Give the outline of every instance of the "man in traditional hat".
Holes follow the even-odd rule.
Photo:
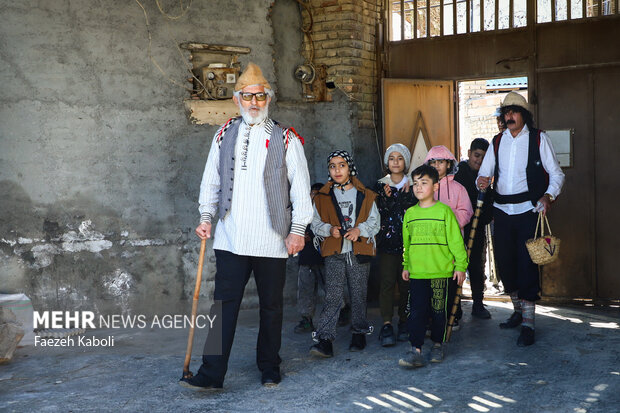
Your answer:
[[[199,201],[200,223],[195,232],[202,239],[210,238],[214,217],[219,214],[213,245],[216,261],[214,300],[221,303],[221,318],[222,336],[209,335],[204,349],[217,348],[221,339],[221,354],[203,354],[203,363],[195,377],[181,379],[180,385],[196,389],[215,389],[222,388],[245,286],[253,271],[258,293],[260,310],[260,324],[257,346],[257,365],[262,374],[261,383],[267,386],[277,385],[281,381],[279,352],[281,343],[283,293],[286,271],[286,259],[303,249],[306,226],[312,221],[313,211],[310,195],[310,180],[301,138],[293,128],[285,129],[268,117],[268,107],[274,93],[257,65],[250,63],[236,84],[233,100],[239,107],[241,115],[226,122],[214,136],[201,183]]]
[[[487,188],[494,176],[494,188],[495,256],[499,272],[506,292],[510,294],[515,311],[506,322],[500,323],[500,328],[514,328],[521,325],[521,333],[516,343],[520,346],[528,346],[533,344],[535,340],[534,328],[535,303],[539,298],[540,287],[538,267],[531,260],[525,245],[526,241],[534,236],[538,212],[547,213],[552,203],[560,193],[564,182],[564,175],[559,165],[549,138],[544,132],[534,127],[533,117],[526,99],[516,92],[509,92],[502,103],[501,110],[507,129],[493,138],[492,144],[487,151],[478,174],[477,185],[482,191]]]

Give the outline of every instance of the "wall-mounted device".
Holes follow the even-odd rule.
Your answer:
[[[250,48],[238,46],[214,45],[199,43],[188,43],[180,44],[181,48],[191,51],[190,59],[192,62],[192,77],[193,91],[192,96],[194,99],[213,100],[220,100],[231,99],[233,95],[235,85],[239,76],[241,67],[238,58],[240,54],[246,54],[250,52]]]

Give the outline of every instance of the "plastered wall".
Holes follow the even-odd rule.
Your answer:
[[[313,181],[326,179],[325,157],[332,149],[350,149],[357,158],[361,178],[370,184],[379,174],[379,160],[373,129],[357,129],[357,112],[344,95],[321,105],[298,101],[299,85],[291,79],[301,41],[297,3],[287,0],[219,0],[192,3],[189,11],[177,20],[166,19],[153,1],[141,0],[144,11],[136,1],[81,2],[76,0],[47,2],[28,0],[18,3],[1,0],[0,5],[0,209],[0,292],[26,292],[39,309],[92,309],[102,312],[164,312],[186,308],[182,301],[193,292],[199,244],[192,230],[198,222],[197,201],[199,183],[216,126],[192,125],[184,112],[183,101],[190,93],[169,80],[185,85],[188,52],[180,52],[175,45],[184,41],[245,46],[253,51],[241,58],[243,65],[252,60],[260,66],[278,93],[271,114],[284,125],[293,127],[307,139],[305,148]],[[212,249],[207,248],[202,295],[212,295],[215,266]],[[292,261],[286,292],[287,301],[294,302],[296,269]],[[171,17],[181,13],[177,3],[160,2]],[[252,280],[246,292],[246,305],[256,304]],[[164,73],[149,58],[149,36],[145,22],[146,11],[152,40],[150,53]]]

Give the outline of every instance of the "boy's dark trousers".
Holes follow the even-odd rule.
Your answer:
[[[283,291],[286,275],[286,258],[277,258],[257,257],[237,255],[227,251],[215,250],[216,267],[214,299],[222,302],[222,337],[208,336],[205,348],[218,348],[208,340],[221,340],[222,354],[210,355],[203,355],[203,363],[199,370],[199,374],[204,375],[216,385],[222,385],[227,370],[227,366],[235,333],[238,315],[245,287],[253,271],[259,298],[260,324],[258,336],[256,360],[260,371],[273,370],[279,371],[282,322],[283,308]]]
[[[468,270],[473,302],[482,304],[485,278],[486,248],[486,239],[485,226],[478,224],[475,235],[469,259]],[[471,230],[471,223],[465,226],[464,233],[468,241],[469,238],[469,234]]]
[[[448,311],[447,297],[450,288],[449,278],[441,278],[437,279],[409,279],[410,312],[408,320],[408,324],[409,338],[412,345],[417,348],[421,348],[423,344],[426,330],[427,321],[431,316],[431,341],[438,343],[443,343],[445,339]]]

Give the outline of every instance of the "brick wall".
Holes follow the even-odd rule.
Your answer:
[[[338,89],[346,93],[353,104],[355,117],[360,128],[373,128],[373,106],[377,106],[377,66],[375,39],[376,27],[379,17],[381,0],[310,0],[306,1],[312,12],[313,21],[312,34],[314,49],[314,65],[327,65],[327,80],[334,81]],[[306,54],[310,53],[311,47],[304,37],[304,47]],[[304,26],[308,25],[308,14],[302,13]],[[332,90],[331,95],[341,93],[337,90]]]

